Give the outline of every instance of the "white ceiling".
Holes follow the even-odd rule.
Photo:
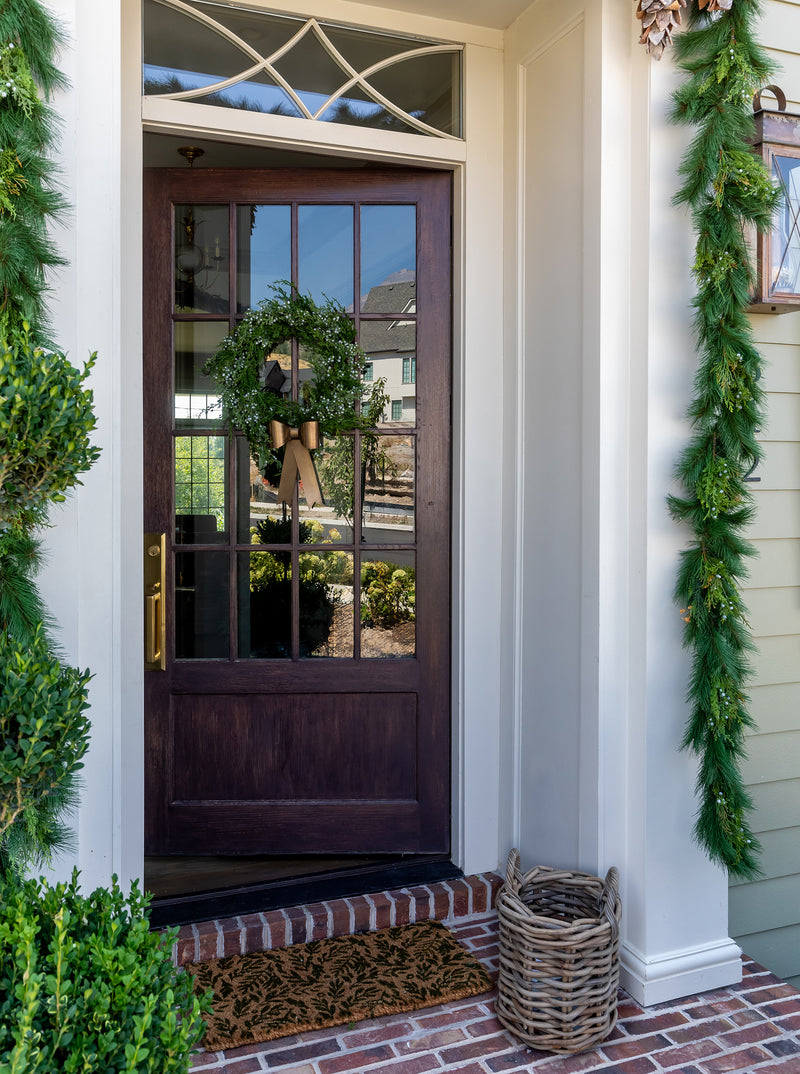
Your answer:
[[[497,29],[503,29],[510,25],[522,12],[531,5],[532,0],[355,0],[374,6]]]

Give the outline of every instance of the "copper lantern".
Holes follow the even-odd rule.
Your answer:
[[[777,108],[762,108],[761,95],[757,94],[754,101],[756,132],[754,150],[760,154],[775,184],[782,192],[781,205],[774,218],[771,230],[757,236],[757,276],[752,310],[760,312],[787,312],[800,309],[800,116],[786,112],[786,97],[778,86],[768,86],[776,98]]]

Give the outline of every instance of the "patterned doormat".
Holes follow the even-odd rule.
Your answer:
[[[486,992],[494,986],[487,972],[439,921],[429,921],[358,935],[336,937],[288,947],[187,965],[199,990],[214,989],[213,1012],[206,1015],[207,1031],[203,1043],[210,1052],[388,1014],[413,1010]]]

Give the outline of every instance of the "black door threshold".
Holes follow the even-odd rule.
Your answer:
[[[443,856],[419,856],[412,859],[405,858],[377,867],[371,865],[319,875],[305,876],[223,890],[154,899],[151,905],[150,922],[153,929],[256,913],[296,905],[313,903],[363,894],[455,879],[463,877],[463,871]]]

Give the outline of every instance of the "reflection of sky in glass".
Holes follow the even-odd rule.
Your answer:
[[[774,156],[773,161],[773,172],[779,178],[783,194],[783,203],[780,211],[776,216],[773,231],[772,269],[773,281],[773,291],[789,293],[797,293],[800,274],[800,236],[798,232],[798,215],[800,211],[800,162],[795,158]]]
[[[249,239],[250,249],[249,264],[240,264],[240,289],[239,304],[241,309],[248,304],[254,306],[262,299],[272,297],[272,286],[279,281],[288,281],[291,274],[291,208],[287,205],[261,205],[252,207],[255,211],[254,222]],[[250,206],[239,206],[240,251],[244,249],[242,239],[250,229]],[[249,273],[249,300],[247,293],[247,280],[242,278]]]
[[[347,308],[353,304],[353,207],[348,205],[304,205],[299,207],[298,233],[299,261],[298,283],[300,291],[310,293],[314,300],[321,303],[327,298],[333,298]]]
[[[370,288],[381,284],[399,272],[408,273],[407,279],[414,279],[416,264],[416,210],[414,205],[383,206],[363,206],[361,210],[361,294],[365,297]]]

